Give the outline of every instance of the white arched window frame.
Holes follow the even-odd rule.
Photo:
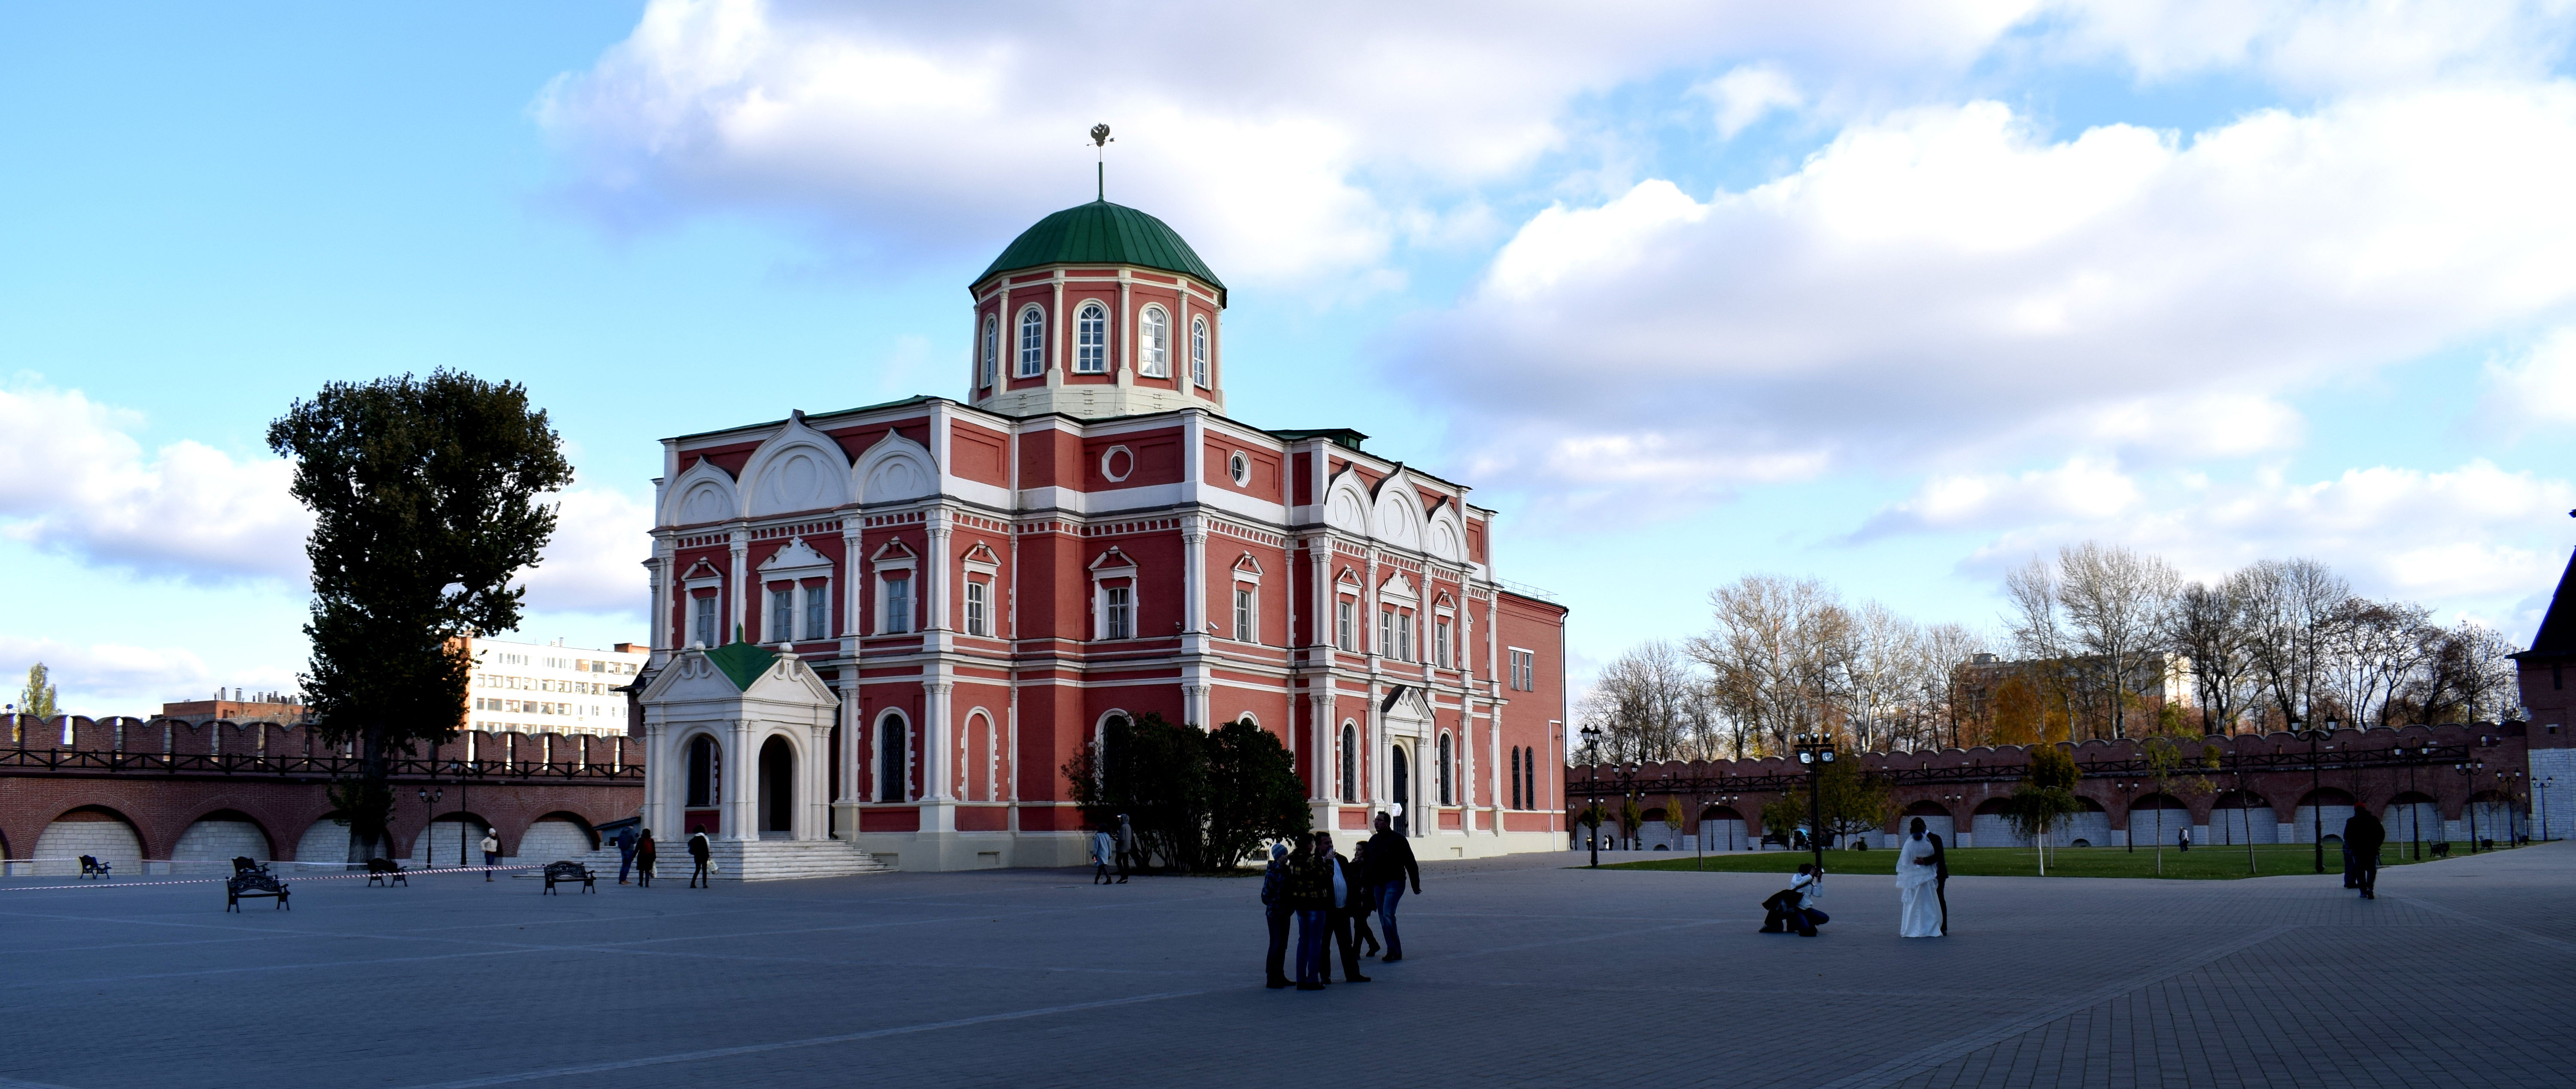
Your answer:
[[[1017,319],[1017,376],[1021,378],[1035,378],[1044,374],[1046,360],[1045,342],[1046,334],[1044,309],[1035,303],[1022,308]]]
[[[1354,804],[1358,801],[1358,743],[1356,725],[1352,720],[1345,720],[1341,728],[1338,767],[1341,783],[1340,795],[1343,803]]]
[[[986,315],[980,338],[976,388],[988,388],[994,383],[999,349],[999,314]]]
[[[1437,747],[1438,768],[1437,773],[1437,784],[1438,804],[1442,806],[1454,805],[1452,765],[1454,750],[1451,734],[1444,729],[1438,736]]]
[[[1091,567],[1094,640],[1135,639],[1142,634],[1138,622],[1141,611],[1140,581],[1135,563],[1121,552],[1113,549],[1095,560]]]
[[[991,802],[998,799],[998,738],[993,716],[984,708],[976,707],[968,712],[964,741],[969,759],[961,762],[960,794],[967,800]]]
[[[1160,305],[1148,305],[1141,313],[1139,335],[1139,373],[1145,377],[1169,378],[1170,334],[1170,320],[1167,312]]]
[[[1074,369],[1075,373],[1100,374],[1107,372],[1108,311],[1106,307],[1096,300],[1083,302],[1076,311],[1076,357]]]
[[[1191,325],[1190,354],[1192,381],[1199,387],[1206,388],[1210,386],[1209,351],[1210,347],[1209,324],[1205,316],[1193,317]]]
[[[876,781],[872,795],[878,802],[902,802],[910,800],[910,738],[907,718],[898,710],[888,709],[876,719],[872,759]]]

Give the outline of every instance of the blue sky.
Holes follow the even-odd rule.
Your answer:
[[[1506,516],[1500,573],[1566,597],[1578,663],[1706,627],[1705,591],[1748,572],[1813,574],[1920,619],[1992,625],[2002,567],[2088,537],[2154,550],[2201,578],[2259,557],[2315,555],[2369,592],[2526,633],[2576,538],[2566,425],[2576,417],[2576,216],[2562,196],[2576,161],[2567,18],[2545,5],[1945,5],[1439,9],[1122,10],[1133,24],[1008,4],[914,8],[742,3],[205,10],[8,8],[0,22],[0,340],[0,557],[15,584],[0,618],[0,670],[52,662],[73,711],[135,714],[218,685],[288,688],[303,657],[299,520],[259,439],[265,422],[323,382],[450,366],[526,383],[562,429],[581,474],[524,634],[591,645],[642,637],[641,526],[661,436],[916,393],[961,393],[966,281],[1027,222],[1090,196],[1089,123],[1112,123],[1111,195],[1173,222],[1227,279],[1230,405],[1258,425],[1359,427],[1377,450],[1471,483]]]

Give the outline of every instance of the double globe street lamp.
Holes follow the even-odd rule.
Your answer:
[[[1799,763],[1805,767],[1810,778],[1811,814],[1809,837],[1816,869],[1820,874],[1823,870],[1823,828],[1821,818],[1821,771],[1834,761],[1836,754],[1833,739],[1827,734],[1798,734],[1793,739],[1793,749]]]

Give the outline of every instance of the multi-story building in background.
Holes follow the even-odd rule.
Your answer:
[[[217,720],[235,722],[265,721],[291,725],[306,722],[307,710],[299,693],[253,692],[246,695],[241,688],[224,689],[219,687],[211,700],[166,702],[159,717],[192,723]]]
[[[474,662],[468,689],[468,712],[463,727],[476,730],[623,735],[629,728],[627,695],[616,690],[630,683],[649,657],[637,644],[619,643],[606,651],[564,646],[560,640],[546,644],[473,637],[467,643]]]

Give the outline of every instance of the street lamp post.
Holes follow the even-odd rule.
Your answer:
[[[2123,798],[2126,829],[2127,851],[2134,854],[2134,804],[2132,796],[2140,784],[2136,779],[2115,779],[2114,788],[2120,792]]]
[[[2517,814],[2520,806],[2514,803],[2519,801],[2518,781],[2521,777],[2519,772],[2507,770],[2497,773],[2499,784],[2499,793],[2505,799],[2508,822],[2507,837],[2508,846],[2519,845]]]
[[[2398,752],[2403,757],[2411,756],[2406,763],[2409,781],[2409,795],[2417,794],[2416,768],[2425,762],[2430,750],[2429,744],[2410,749],[2402,748]],[[2420,801],[2409,801],[2410,832],[2410,861],[2420,861]]]
[[[1590,867],[1598,868],[1599,811],[1598,802],[1598,744],[1601,732],[1596,725],[1585,725],[1580,731],[1586,743],[1588,776],[1587,787],[1588,807],[1586,815],[1590,818],[1590,830],[1587,838],[1590,850]]]
[[[2539,805],[2539,842],[2548,842],[2550,827],[2546,817],[2546,801],[2549,791],[2554,785],[2554,775],[2543,778],[2536,792]]]
[[[419,790],[420,799],[424,805],[424,829],[419,841],[421,848],[420,853],[427,853],[431,850],[430,830],[434,822],[434,807],[443,797],[443,788],[431,787],[424,787]],[[415,859],[415,865],[427,869],[427,858]]]
[[[2469,846],[2471,853],[2476,853],[2479,845],[2474,798],[2476,778],[2482,767],[2482,762],[2467,762],[2455,765],[2455,771],[2462,776],[2467,796],[2464,800],[2464,807],[2469,820]]]
[[[1816,871],[1823,872],[1823,833],[1821,817],[1821,773],[1835,758],[1834,744],[1830,736],[1822,734],[1802,735],[1796,737],[1794,747],[1797,758],[1807,769],[1810,779],[1811,809],[1810,840]]]
[[[2326,730],[2311,729],[2300,731],[2300,736],[2309,742],[2311,749],[2312,792],[2309,799],[2312,816],[2312,840],[2315,872],[2322,874],[2325,870],[2322,847],[2322,806],[2318,804],[2321,800],[2321,743],[2329,736],[2334,723],[2331,719]]]

